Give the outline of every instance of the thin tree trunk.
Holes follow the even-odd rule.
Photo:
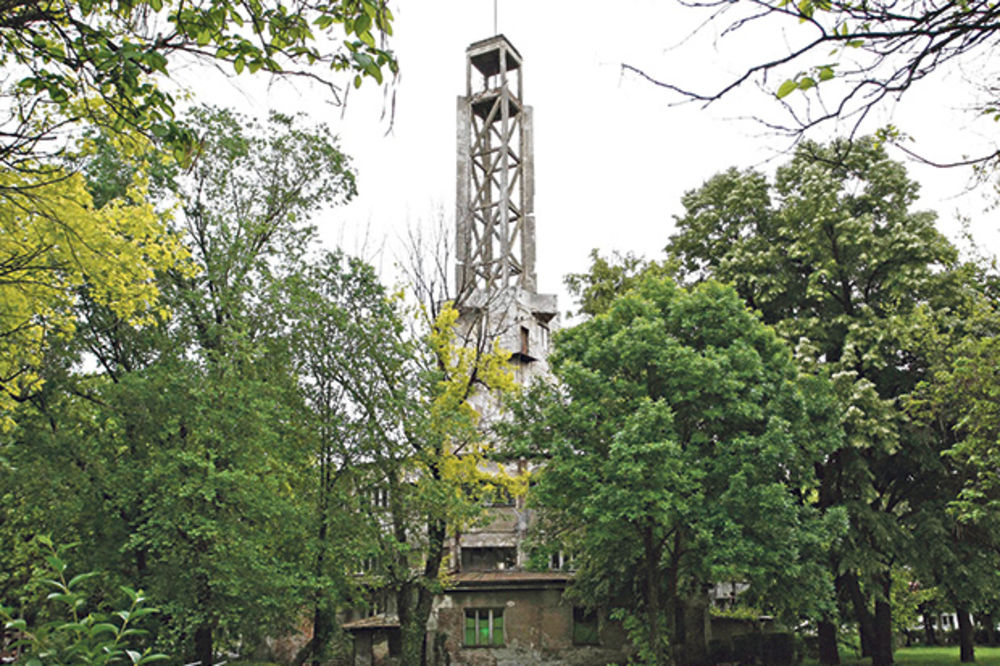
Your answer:
[[[974,634],[973,627],[968,607],[964,605],[961,605],[956,608],[956,612],[958,621],[960,652],[960,662],[965,663],[971,663],[975,661],[974,652]]]
[[[644,585],[645,589],[647,618],[647,638],[654,661],[658,666],[667,664],[660,622],[659,574],[660,549],[655,545],[652,527],[645,527],[642,532],[644,551],[646,581]]]
[[[422,577],[423,584],[413,582],[405,584],[398,598],[401,648],[400,653],[401,663],[407,666],[425,665],[427,661],[426,646],[426,628],[434,597],[430,584],[438,578],[444,553],[444,545],[446,537],[446,526],[445,521],[430,519],[427,526],[428,544],[428,553]]]
[[[318,504],[318,525],[316,558],[314,564],[314,573],[317,581],[322,581],[324,574],[328,543],[329,521],[329,504],[332,487],[331,465],[329,461],[327,449],[322,452],[320,471],[320,496]],[[314,593],[313,634],[310,644],[313,666],[319,666],[333,630],[333,613],[327,605],[323,585],[318,585]],[[305,653],[303,659],[309,656]]]
[[[933,646],[937,644],[933,622],[934,618],[934,610],[928,605],[922,605],[920,609],[922,615],[925,638],[925,645],[929,646]]]
[[[837,625],[830,621],[824,620],[818,623],[818,635],[819,663],[823,666],[839,666],[840,662],[837,641]]]
[[[982,620],[986,633],[987,644],[992,647],[997,645],[996,627],[993,613],[986,613],[982,615]]]
[[[195,655],[197,662],[204,666],[212,666],[213,660],[212,627],[207,621],[198,626],[195,632],[194,640],[195,644]]]
[[[209,619],[205,619],[196,629],[194,638],[195,648],[195,658],[203,666],[212,666],[214,654],[213,643],[213,624]],[[198,604],[203,613],[208,614],[212,597],[212,592],[205,574],[199,574],[196,580]],[[204,552],[203,547],[198,550]]]

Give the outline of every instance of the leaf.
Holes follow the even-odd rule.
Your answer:
[[[102,633],[109,633],[113,635],[117,634],[119,629],[116,625],[109,623],[97,623],[92,628],[92,635],[98,635]]]
[[[814,79],[810,77],[803,77],[798,84],[798,88],[804,91],[813,87],[817,84]]]
[[[58,556],[54,555],[49,555],[44,558],[49,564],[57,573],[62,574],[66,568],[66,564]]]
[[[368,32],[371,26],[371,20],[368,14],[360,14],[355,20],[353,26],[354,33],[359,36]]]
[[[776,95],[778,99],[782,99],[798,88],[798,83],[794,80],[787,80],[779,87]]]

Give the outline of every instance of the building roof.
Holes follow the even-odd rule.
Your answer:
[[[509,571],[475,571],[463,572],[453,575],[451,579],[455,587],[445,592],[470,588],[483,589],[532,589],[558,587],[565,587],[572,578],[572,574],[567,572],[551,571],[536,572],[507,570]]]

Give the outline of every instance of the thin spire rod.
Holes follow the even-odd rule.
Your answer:
[[[494,0],[493,5],[494,10],[493,14],[494,24],[494,35],[499,34],[498,27],[498,0]]]

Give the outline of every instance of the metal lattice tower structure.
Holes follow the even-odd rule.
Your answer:
[[[458,132],[456,244],[456,281],[459,294],[479,290],[489,293],[509,287],[519,287],[529,292],[536,291],[532,125],[532,109],[522,103],[522,62],[520,54],[502,34],[472,44],[467,48],[466,71],[466,95],[458,98]]]

